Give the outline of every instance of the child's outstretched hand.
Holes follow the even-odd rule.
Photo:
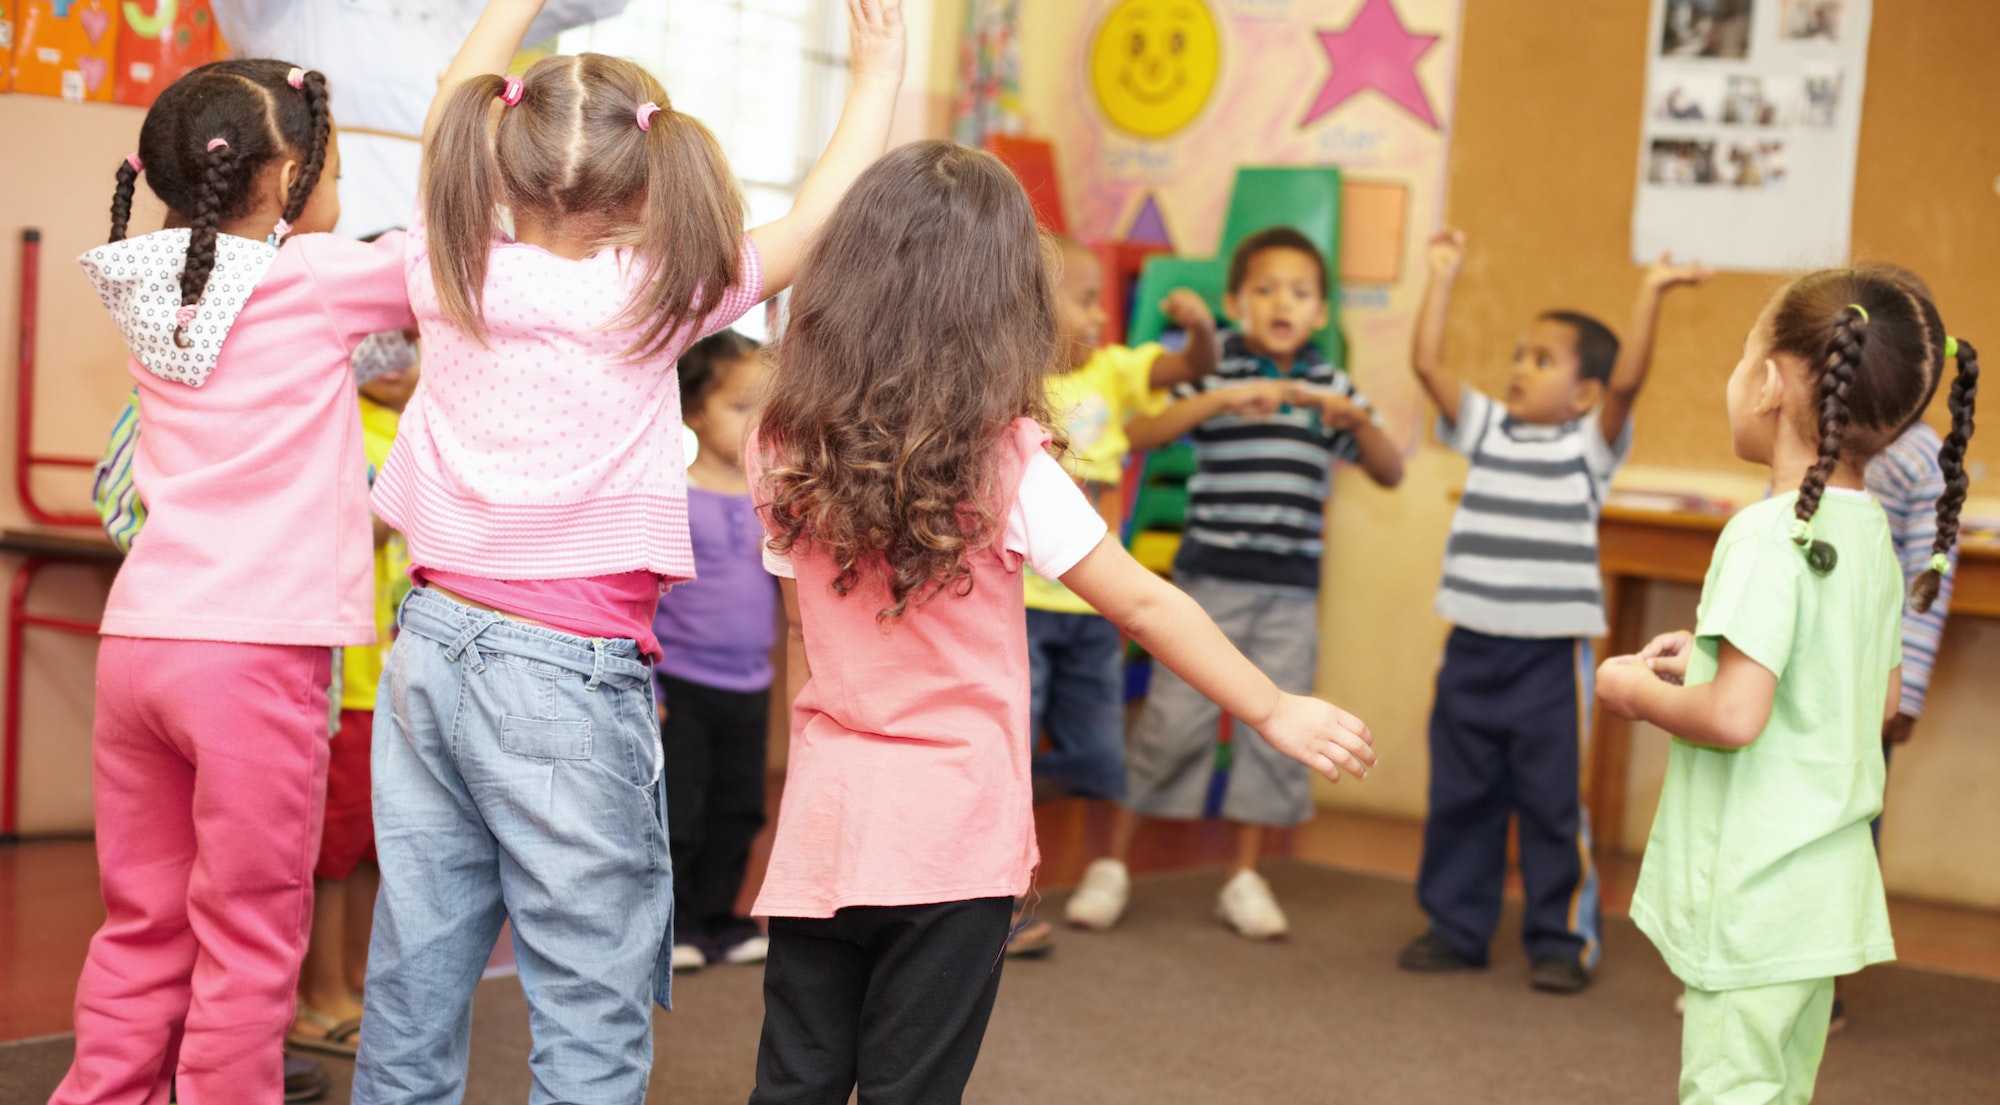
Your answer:
[[[1189,289],[1182,288],[1173,290],[1161,303],[1161,312],[1178,328],[1185,332],[1190,332],[1198,328],[1213,328],[1215,324],[1213,313],[1206,302],[1200,295]]]
[[[1363,778],[1377,761],[1368,727],[1357,717],[1324,700],[1285,693],[1259,732],[1272,747],[1337,783],[1343,771],[1356,778]]]
[[[906,40],[900,0],[847,0],[850,22],[850,49],[852,73],[857,82],[878,82],[900,87],[904,72]]]
[[[1454,228],[1445,227],[1432,236],[1427,247],[1427,263],[1432,274],[1446,276],[1455,276],[1461,269],[1465,258],[1466,238],[1463,232]]]
[[[1697,261],[1687,265],[1673,265],[1671,252],[1665,252],[1649,268],[1645,277],[1645,283],[1648,289],[1657,294],[1679,287],[1694,287],[1705,283],[1713,274],[1712,270]]]

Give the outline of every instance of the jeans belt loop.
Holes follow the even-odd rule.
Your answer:
[[[593,668],[590,678],[584,687],[586,691],[595,692],[601,684],[605,665],[606,653],[605,648],[606,640],[602,638],[592,638],[591,643],[593,651]]]

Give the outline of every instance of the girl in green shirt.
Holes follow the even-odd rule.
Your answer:
[[[1953,426],[1939,456],[1946,479],[1932,566],[1911,588],[1918,610],[1930,606],[1956,538],[1979,365],[1971,345],[1948,337],[1923,282],[1899,268],[1873,267],[1820,272],[1797,280],[1777,294],[1758,318],[1726,390],[1736,455],[1770,467],[1774,489],[1795,489],[1743,510],[1721,533],[1705,583],[1694,630],[1659,637],[1639,654],[1605,661],[1596,684],[1606,709],[1674,733],[1665,783],[1631,912],[1686,987],[1681,1102],[1809,1102],[1827,1031],[1835,977],[1894,957],[1881,878],[1868,827],[1881,806],[1884,777],[1880,732],[1899,702],[1903,584],[1884,513],[1863,489],[1865,464],[1924,414],[1951,358],[1958,364],[1949,400]]]

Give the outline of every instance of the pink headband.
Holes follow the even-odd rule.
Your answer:
[[[206,146],[207,152],[212,152],[219,148],[227,148],[229,145],[225,138],[219,137],[210,139]]]
[[[296,90],[303,88],[306,72],[302,68],[294,67],[289,70],[286,82],[290,87]]]
[[[505,105],[510,107],[518,104],[522,97],[524,89],[523,83],[519,78],[508,77],[500,97]]]
[[[639,106],[636,113],[637,126],[643,131],[649,131],[652,117],[661,110],[658,104],[648,101]]]
[[[143,173],[144,169],[143,163],[138,153],[135,151],[127,154],[124,160],[126,164],[132,168],[135,173]]]

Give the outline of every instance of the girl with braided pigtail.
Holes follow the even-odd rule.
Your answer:
[[[324,77],[278,61],[245,58],[200,67],[166,89],[146,116],[135,152],[118,167],[110,240],[80,259],[127,342],[144,433],[134,440],[133,481],[148,520],[112,586],[102,624],[93,737],[96,837],[107,921],[94,939],[77,988],[75,1060],[53,1103],[165,1100],[172,1080],[181,1100],[278,1100],[283,1094],[282,1052],[306,939],[329,753],[328,690],[333,647],[376,642],[367,476],[350,354],[367,334],[411,327],[400,235],[366,245],[323,234],[338,220],[338,160]],[[132,199],[141,176],[168,208],[165,228],[127,239]]]
[[[1978,364],[1970,346],[1948,336],[1921,280],[1902,270],[1883,266],[1818,272],[1780,290],[1756,322],[1727,388],[1727,407],[1737,456],[1770,468],[1777,495],[1736,515],[1718,540],[1693,631],[1659,637],[1638,655],[1611,659],[1599,670],[1598,697],[1616,715],[1654,723],[1675,736],[1631,915],[1686,985],[1681,1101],[1810,1100],[1835,998],[1834,978],[1895,957],[1870,826],[1881,807],[1885,770],[1881,739],[1902,698],[1904,577],[1883,509],[1864,489],[1868,464],[1920,420],[1940,384],[1948,355],[1959,363],[1950,401],[1954,427],[1938,458],[1946,475],[1932,559],[1911,589],[1919,610],[1931,604],[1955,541]]]

